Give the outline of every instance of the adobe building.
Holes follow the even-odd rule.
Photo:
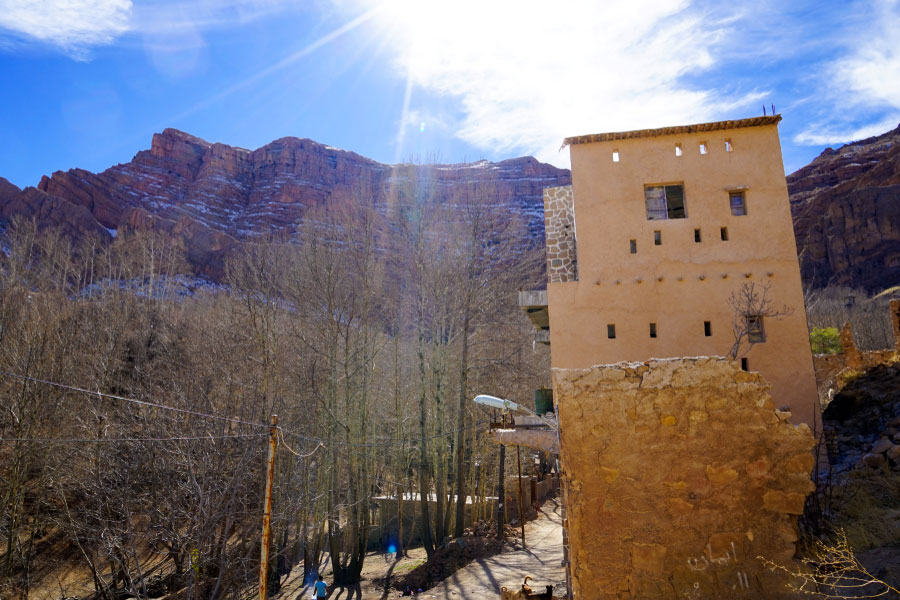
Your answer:
[[[777,408],[788,407],[795,423],[806,423],[817,429],[819,406],[797,254],[777,127],[780,115],[728,121],[566,138],[571,153],[572,185],[544,190],[548,261],[547,297],[521,302],[539,328],[550,331],[551,367],[581,369],[603,364],[687,356],[726,356],[733,345],[734,312],[727,299],[746,282],[769,287],[768,296],[776,308],[787,305],[794,313],[780,319],[754,318],[751,334],[755,342],[742,358],[742,368],[761,373],[772,386],[771,394]]]

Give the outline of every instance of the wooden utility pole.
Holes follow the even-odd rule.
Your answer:
[[[505,452],[505,445],[501,444],[500,447],[499,470],[499,484],[497,508],[498,540],[502,543],[503,537],[504,517],[505,509],[504,474]]]
[[[259,582],[259,600],[267,600],[268,568],[270,537],[270,529],[275,455],[277,444],[277,415],[272,414],[269,430],[269,444],[266,468],[266,476],[264,510],[261,539]]]
[[[520,446],[516,444],[517,454],[518,491],[518,509],[519,517],[522,533],[522,539],[523,547],[527,547],[525,541],[525,510],[523,504],[523,497],[520,452]]]

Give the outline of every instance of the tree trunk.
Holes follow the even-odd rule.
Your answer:
[[[501,444],[500,447],[499,470],[499,475],[497,509],[497,539],[503,541],[503,536],[505,509],[504,473],[505,453],[505,445]]]
[[[462,331],[462,343],[459,376],[459,391],[457,425],[456,464],[456,514],[454,532],[454,537],[458,538],[462,536],[465,523],[466,495],[466,471],[465,459],[467,438],[465,429],[466,425],[467,378],[468,362],[470,314],[469,303],[466,302]]]

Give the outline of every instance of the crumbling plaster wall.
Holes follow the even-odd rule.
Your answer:
[[[797,517],[802,511],[807,494],[812,490],[813,436],[806,424],[792,426],[789,413],[777,412],[761,375],[740,370],[737,364],[717,357],[665,360],[577,369],[553,369],[553,381],[560,424],[571,582],[575,599],[618,599],[763,597],[774,598],[783,591],[783,582],[762,566],[759,555],[785,565],[793,559],[797,537]]]

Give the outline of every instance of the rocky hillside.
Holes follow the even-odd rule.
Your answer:
[[[787,177],[803,278],[807,284],[818,287],[834,284],[880,290],[900,283],[900,127],[882,135],[846,145],[836,150],[828,148],[808,165]]]
[[[282,138],[253,151],[204,140],[171,128],[153,136],[151,149],[139,152],[133,160],[96,174],[78,168],[43,177],[37,187],[21,190],[0,178],[0,219],[18,214],[37,218],[41,223],[63,226],[75,235],[92,231],[109,238],[122,228],[148,228],[161,230],[183,238],[192,264],[198,273],[215,278],[221,274],[225,257],[240,241],[269,230],[296,227],[307,207],[338,197],[364,197],[377,204],[385,203],[392,186],[405,186],[411,168],[416,171],[416,181],[450,200],[455,186],[465,182],[491,182],[493,192],[527,217],[534,235],[543,237],[542,188],[570,183],[570,172],[524,157],[493,163],[485,161],[451,165],[428,165],[398,168],[372,161],[357,154],[322,145],[308,139]]]

